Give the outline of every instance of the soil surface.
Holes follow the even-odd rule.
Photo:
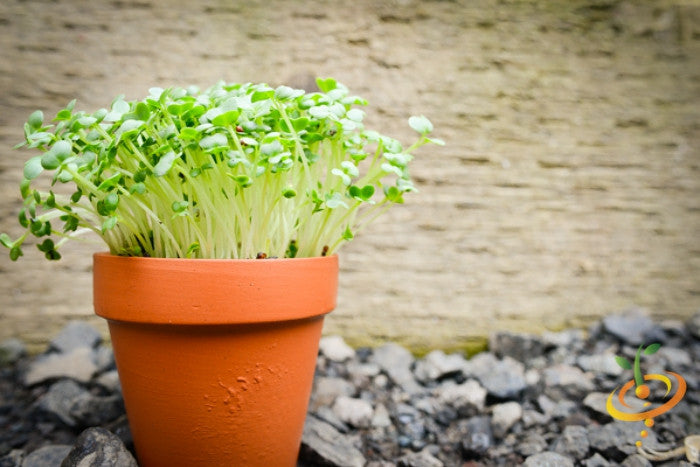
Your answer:
[[[497,329],[532,331],[576,325],[634,304],[683,318],[700,308],[700,3],[694,0],[422,1],[250,1],[243,3],[212,0],[193,2],[5,0],[0,5],[0,231],[18,234],[15,218],[20,206],[17,186],[27,154],[10,150],[22,138],[22,122],[37,107],[52,115],[74,97],[85,111],[105,107],[119,93],[133,99],[145,96],[149,87],[194,84],[205,87],[217,80],[258,81],[312,88],[314,76],[333,76],[370,101],[366,125],[408,141],[412,134],[405,121],[412,114],[427,114],[448,146],[421,150],[413,170],[420,192],[341,250],[341,281],[338,308],[327,320],[327,332],[342,335],[353,345],[374,345],[388,339],[414,348],[463,347]],[[19,266],[0,256],[0,338],[15,335],[38,345],[71,318],[91,316],[90,253],[103,249],[98,243],[65,248],[63,261],[50,264],[30,248]]]

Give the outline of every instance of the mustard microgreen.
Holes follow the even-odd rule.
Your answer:
[[[428,136],[434,128],[426,116],[411,117],[407,123],[420,135],[407,149],[397,140],[363,128],[365,99],[351,95],[346,87],[330,78],[316,80],[320,92],[307,92],[285,86],[273,88],[265,84],[230,84],[221,82],[201,92],[196,88],[152,88],[145,100],[127,101],[119,95],[108,108],[91,113],[75,110],[75,100],[59,111],[51,123],[45,122],[42,111],[32,113],[24,127],[25,140],[22,144],[35,152],[25,163],[20,189],[24,202],[17,221],[26,230],[17,240],[0,233],[0,241],[14,261],[22,255],[22,244],[31,236],[39,238],[37,247],[49,259],[60,259],[59,248],[65,241],[91,231],[102,237],[113,254],[158,257],[219,258],[304,257],[331,254],[409,192],[415,191],[408,169],[414,150],[428,143],[445,144]],[[41,189],[38,180],[49,179],[50,189]]]

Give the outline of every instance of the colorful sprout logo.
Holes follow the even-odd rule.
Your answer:
[[[627,370],[632,369],[634,374],[634,378],[612,392],[607,399],[606,409],[614,418],[624,421],[644,421],[644,426],[651,428],[654,424],[653,418],[670,410],[682,399],[686,391],[686,382],[679,374],[669,371],[664,374],[642,374],[640,365],[641,355],[651,355],[658,351],[662,345],[655,343],[644,348],[643,344],[638,348],[633,365],[627,358],[620,356],[615,357],[618,365]],[[666,389],[661,403],[653,403],[648,400],[659,387]],[[635,410],[626,398],[634,386],[634,396],[642,407],[641,412]],[[645,428],[639,434],[644,438],[649,434]],[[671,380],[675,380],[675,393],[670,394],[674,385]],[[636,446],[641,446],[643,441],[637,441]],[[615,398],[618,403],[620,408],[616,407]],[[619,388],[619,393],[614,397]]]

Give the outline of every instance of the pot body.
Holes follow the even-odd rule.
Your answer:
[[[139,462],[143,466],[211,465],[292,466],[296,464],[312,383],[324,315],[334,309],[337,291],[338,257],[260,260],[201,260],[121,257],[99,253],[94,256],[94,311],[108,321],[128,418]]]

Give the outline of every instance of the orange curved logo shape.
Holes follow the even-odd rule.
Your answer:
[[[615,388],[607,398],[606,408],[610,415],[617,419],[625,421],[639,421],[653,418],[661,414],[666,412],[678,404],[685,394],[687,386],[685,381],[679,374],[668,371],[666,373],[674,378],[678,385],[676,391],[671,398],[662,405],[648,411],[636,413],[632,412],[624,412],[616,408],[613,402],[615,394],[619,388]],[[655,380],[663,382],[666,387],[665,398],[670,393],[672,386],[671,380],[667,376],[658,374],[648,374],[643,376],[645,381],[650,381]],[[631,408],[625,401],[625,396],[630,389],[635,385],[635,380],[630,380],[621,388],[617,398],[621,405],[627,408]]]

